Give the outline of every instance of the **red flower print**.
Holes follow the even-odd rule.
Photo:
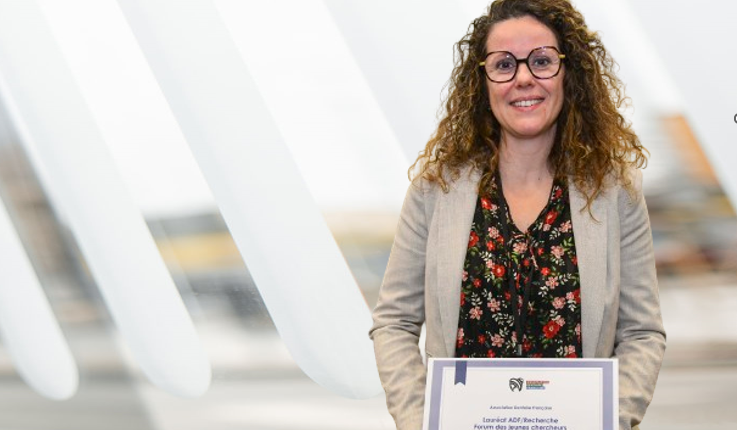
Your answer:
[[[473,231],[471,231],[470,236],[469,243],[468,247],[470,248],[474,247],[478,243],[479,239],[478,235]]]
[[[580,289],[577,289],[572,292],[568,292],[566,295],[566,299],[570,302],[574,302],[578,304],[581,304]]]
[[[547,213],[544,223],[547,225],[552,225],[552,224],[555,220],[557,218],[558,214],[556,211],[552,210],[551,211]]]
[[[463,328],[459,328],[457,336],[457,347],[459,347],[459,348],[463,345],[464,341],[464,332]]]
[[[551,320],[544,326],[543,330],[546,337],[546,338],[550,339],[556,336],[559,331],[561,327],[555,320]]]
[[[565,351],[564,351],[566,359],[567,358],[576,358],[575,346],[573,345],[569,345],[565,347]]]
[[[487,210],[491,210],[492,208],[492,206],[490,200],[486,198],[481,198],[481,204],[483,209]]]
[[[577,266],[577,256],[573,256],[571,260],[573,265]]]
[[[495,277],[500,278],[504,276],[505,272],[505,267],[502,265],[498,265],[497,263],[492,269],[492,271]]]
[[[466,297],[465,293],[461,292],[461,306],[465,305]]]
[[[479,279],[474,279],[473,282],[473,286],[477,288],[481,286],[481,280]]]
[[[493,251],[495,249],[495,245],[494,245],[493,241],[488,241],[487,240],[486,245],[488,251]]]
[[[478,337],[478,341],[480,344],[484,344],[486,340],[486,336],[484,335],[479,335]]]
[[[496,355],[493,350],[489,349],[487,352],[487,357],[490,358],[494,358]]]
[[[554,199],[557,199],[561,197],[563,192],[561,188],[557,186],[554,195]]]
[[[550,269],[547,267],[543,267],[541,270],[541,274],[544,276],[548,276],[549,272],[550,274]]]

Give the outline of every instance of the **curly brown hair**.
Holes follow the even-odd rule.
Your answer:
[[[626,171],[632,167],[643,167],[647,164],[646,151],[629,123],[617,110],[628,102],[622,83],[615,73],[617,65],[606,50],[597,33],[588,29],[582,15],[566,0],[497,0],[489,5],[488,13],[474,20],[466,34],[455,46],[455,66],[448,84],[448,91],[443,114],[437,129],[409,171],[410,178],[423,177],[432,182],[437,182],[447,193],[449,180],[457,179],[462,168],[471,165],[483,172],[479,187],[480,194],[489,191],[497,165],[501,136],[500,124],[490,110],[484,70],[478,65],[485,58],[487,38],[494,24],[510,19],[531,16],[550,28],[556,36],[561,52],[565,54],[564,101],[557,121],[556,134],[549,158],[555,178],[566,181],[569,177],[587,199],[587,209],[608,184],[608,177],[618,181],[631,191],[631,184]]]

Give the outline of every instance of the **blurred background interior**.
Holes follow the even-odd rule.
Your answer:
[[[381,396],[365,400],[347,400],[314,383],[301,371],[284,346],[224,220],[115,1],[51,1],[26,2],[46,24],[75,79],[75,91],[82,94],[129,191],[141,211],[188,310],[212,367],[212,384],[206,394],[197,398],[179,398],[148,383],[122,342],[62,208],[54,203],[34,155],[9,79],[0,86],[0,194],[81,372],[79,390],[70,400],[56,401],[43,397],[24,383],[4,346],[0,342],[0,430],[199,429],[225,430],[340,429],[384,430],[394,428]],[[645,172],[645,193],[650,212],[668,346],[656,393],[642,427],[653,430],[723,430],[737,428],[737,315],[737,181],[734,177],[737,85],[725,75],[737,69],[727,41],[737,40],[725,17],[737,16],[734,2],[704,0],[699,9],[676,6],[686,1],[580,0],[575,2],[617,60],[633,106],[625,110],[652,158]],[[452,66],[452,44],[464,34],[467,24],[482,12],[487,1],[463,0],[387,2],[297,1],[247,2],[209,1],[218,11],[285,142],[370,308],[374,306],[387,260],[407,180],[405,171],[432,131],[443,88]],[[122,107],[147,120],[140,125],[108,118],[110,105],[118,107],[132,100],[134,105]],[[0,57],[9,44],[25,42],[0,34]],[[0,15],[19,11],[0,1]],[[257,185],[268,188],[279,172]],[[86,154],[78,153],[80,169],[86,165]]]

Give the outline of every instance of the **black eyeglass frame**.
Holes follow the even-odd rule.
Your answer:
[[[528,69],[533,77],[537,79],[550,79],[558,75],[560,72],[563,61],[566,57],[566,55],[561,53],[555,46],[540,46],[531,50],[527,57],[523,58],[516,58],[510,51],[493,51],[486,54],[483,61],[479,63],[479,67],[483,70],[484,74],[491,82],[498,83],[504,83],[512,81],[515,77],[519,69],[520,62],[526,64]],[[536,75],[529,63],[529,59],[532,53],[541,49],[551,49],[558,53],[558,57],[561,61],[558,64],[558,70],[552,75],[548,77],[540,77]],[[516,63],[514,72],[510,78],[505,80],[495,80],[490,77],[486,69],[486,61],[490,55],[495,54],[496,53],[507,53]]]

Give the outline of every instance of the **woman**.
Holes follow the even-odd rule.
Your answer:
[[[638,168],[646,164],[645,149],[618,110],[625,100],[621,83],[613,71],[614,63],[596,34],[588,30],[581,14],[566,0],[497,0],[490,5],[488,13],[475,21],[459,44],[444,119],[411,170],[416,172],[405,201],[370,333],[389,407],[399,430],[419,430],[422,424],[426,372],[417,343],[423,322],[428,326],[425,350],[428,357],[616,357],[619,361],[620,429],[636,428],[651,400],[665,347],[665,337],[660,314],[651,235]]]

